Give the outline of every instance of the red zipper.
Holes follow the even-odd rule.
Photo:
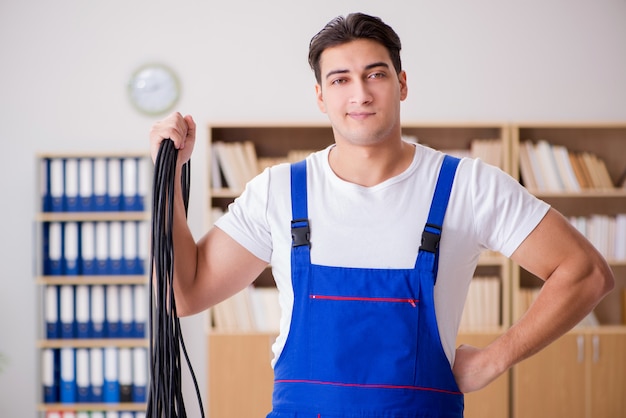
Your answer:
[[[334,300],[339,301],[359,301],[376,302],[399,303],[410,303],[414,308],[419,301],[420,300],[408,298],[396,298],[374,297],[363,297],[341,296],[315,295],[310,295],[310,299]]]

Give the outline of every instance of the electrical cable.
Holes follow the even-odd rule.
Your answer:
[[[176,308],[173,286],[174,266],[174,254],[172,230],[173,222],[175,174],[178,151],[171,140],[163,140],[156,157],[153,181],[150,281],[150,313],[149,317],[150,339],[150,379],[146,418],[187,418],[182,392],[181,363],[180,349],[181,347],[194,384],[202,418],[205,417],[197,380],[187,353]],[[182,166],[181,184],[186,217],[188,212],[190,181],[190,160]]]

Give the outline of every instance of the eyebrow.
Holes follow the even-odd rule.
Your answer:
[[[390,65],[382,61],[381,62],[377,62],[369,64],[363,69],[368,70],[378,67],[383,67],[388,69]],[[347,69],[339,69],[337,70],[333,70],[327,73],[325,77],[326,79],[333,75],[338,74],[344,74],[349,72],[349,70]]]

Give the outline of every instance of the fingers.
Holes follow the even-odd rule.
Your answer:
[[[171,114],[164,119],[155,123],[150,132],[150,142],[153,161],[156,160],[156,156],[161,143],[164,139],[171,139],[174,143],[175,147],[180,150],[184,149],[187,142],[191,142],[192,148],[195,138],[196,124],[190,114],[184,117],[178,112]]]

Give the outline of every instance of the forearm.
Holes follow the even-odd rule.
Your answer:
[[[594,261],[586,266],[574,265],[570,268],[564,266],[554,271],[548,278],[542,288],[536,300],[522,318],[509,329],[503,336],[486,349],[492,354],[498,369],[503,372],[514,365],[538,352],[567,332],[589,314],[612,287],[613,283],[612,273],[604,261],[598,255]]]
[[[173,248],[173,268],[174,272],[173,287],[178,311],[185,311],[186,299],[189,294],[193,294],[194,285],[196,278],[198,254],[197,245],[188,225],[186,211],[183,198],[183,193],[181,183],[181,166],[177,165],[174,183],[172,236]]]

